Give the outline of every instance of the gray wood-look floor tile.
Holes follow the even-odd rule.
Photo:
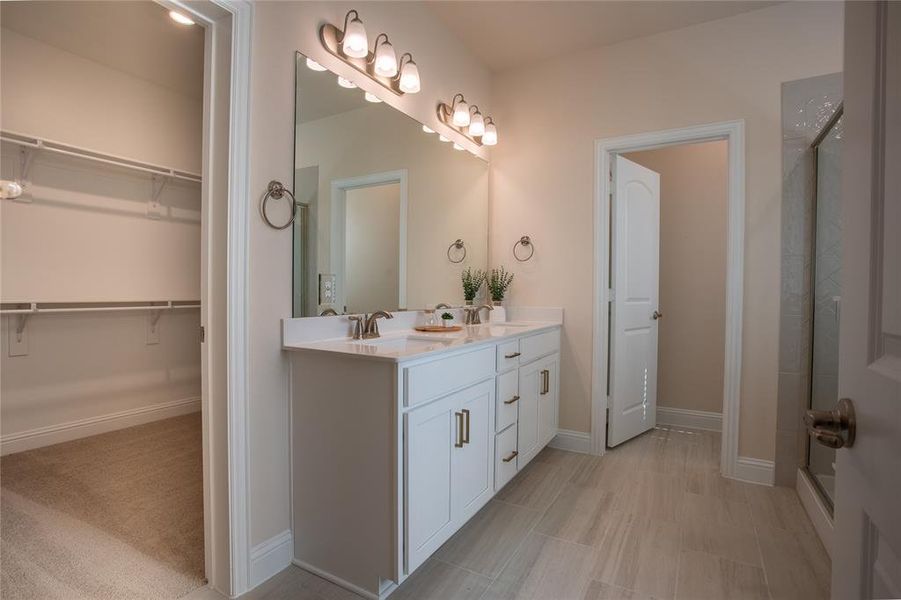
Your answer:
[[[495,496],[498,500],[542,511],[548,507],[555,498],[564,484],[587,457],[584,455],[561,451],[551,448],[545,448]]]
[[[683,500],[683,481],[681,476],[647,471],[636,471],[615,494],[614,508],[623,512],[660,520],[675,521],[679,518]]]
[[[795,532],[814,533],[812,523],[803,508],[795,490],[787,487],[773,487],[756,485],[748,488],[746,492],[754,524],[759,528],[782,529]]]
[[[534,529],[543,534],[562,539],[588,545],[595,545],[604,535],[607,522],[606,518],[612,511],[614,496],[612,492],[604,492],[594,488],[577,486],[572,484],[567,484],[544,514]]]
[[[503,567],[511,558],[539,517],[539,512],[528,508],[492,500],[436,552],[435,558],[456,565],[495,579]]]
[[[662,598],[672,598],[674,594],[681,541],[681,527],[675,522],[651,518],[647,516],[618,512],[612,512],[606,517],[602,536],[597,539],[592,570],[592,579],[627,589],[640,591]]]
[[[684,523],[708,522],[708,523],[729,525],[751,531],[754,529],[750,510],[747,502],[714,496],[707,496],[685,492],[682,497],[682,511],[678,519]]]
[[[640,592],[629,590],[594,580],[593,579],[590,583],[583,600],[658,600],[653,596]]]
[[[360,600],[361,597],[324,579],[295,566],[291,566],[262,584],[247,594],[241,596],[241,600]]]
[[[479,600],[491,583],[491,579],[432,558],[422,565],[402,584],[391,595],[392,600],[420,600],[426,598],[431,598],[445,600]]]
[[[701,552],[691,551],[683,551],[680,557],[679,571],[676,589],[676,600],[769,600],[763,569]]]
[[[719,467],[696,467],[693,462],[689,461],[689,465],[685,472],[684,491],[705,496],[714,496],[747,503],[746,488],[754,485],[720,476]]]
[[[593,548],[532,533],[527,538],[516,554],[485,594],[484,600],[549,600],[581,600],[585,596],[591,580],[590,575],[592,564]]]
[[[815,534],[763,528],[758,530],[759,543],[772,600],[787,600],[801,598],[813,600],[830,598],[831,561]]]

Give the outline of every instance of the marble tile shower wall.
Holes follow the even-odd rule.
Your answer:
[[[811,237],[813,233],[813,197],[815,176],[811,144],[842,101],[842,76],[837,73],[783,83],[782,90],[783,170],[780,336],[775,477],[777,485],[794,486],[797,468],[805,462],[807,437],[801,419],[809,399],[811,342]]]

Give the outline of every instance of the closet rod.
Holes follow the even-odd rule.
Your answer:
[[[202,183],[202,177],[197,174],[172,168],[134,160],[127,158],[95,151],[88,149],[14,132],[3,130],[0,133],[0,140],[21,146],[79,158],[153,174],[196,183]]]
[[[179,301],[167,301],[167,303],[134,305],[123,305],[123,303],[110,303],[106,305],[90,306],[80,306],[87,303],[72,303],[76,306],[59,306],[63,303],[40,303],[36,302],[26,303],[8,303],[15,305],[29,304],[28,308],[16,308],[0,309],[0,314],[23,314],[56,313],[102,312],[121,311],[156,311],[201,308],[200,301],[183,302]],[[41,304],[48,305],[42,308]]]

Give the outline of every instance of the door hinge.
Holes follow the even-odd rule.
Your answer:
[[[201,343],[205,342],[205,328],[204,326],[200,326],[200,339]]]

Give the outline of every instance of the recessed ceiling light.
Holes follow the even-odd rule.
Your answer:
[[[169,13],[170,18],[176,22],[183,25],[194,25],[195,23],[191,18],[180,12],[173,10],[172,9]]]

